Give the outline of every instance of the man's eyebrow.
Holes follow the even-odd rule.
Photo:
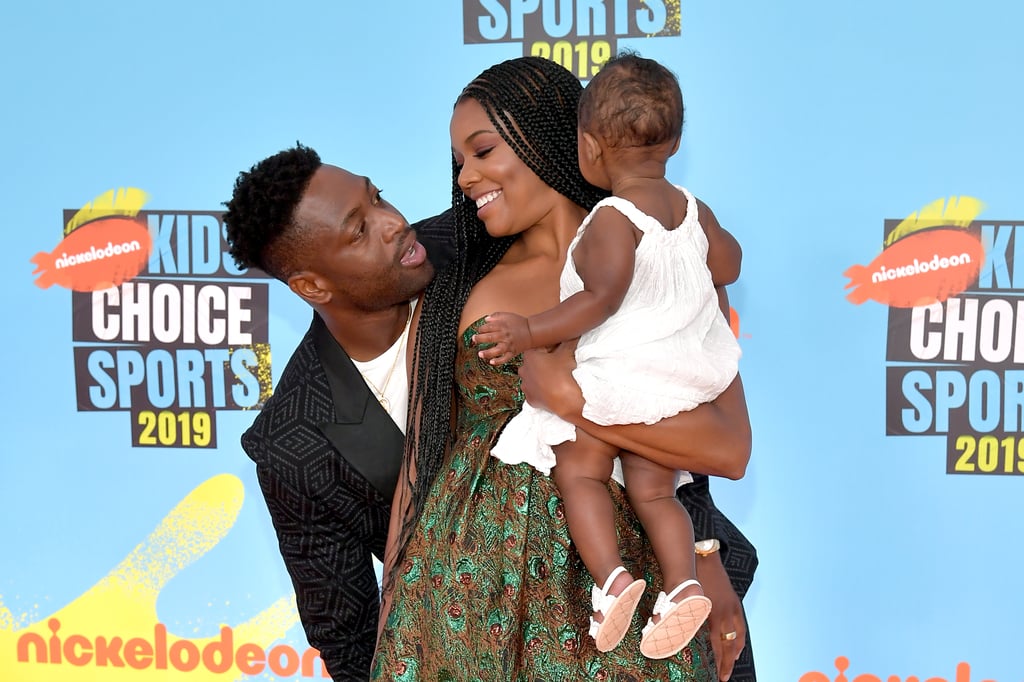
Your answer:
[[[343,230],[357,212],[358,213],[361,207],[361,203],[356,205],[345,214],[342,219],[340,225]],[[372,186],[369,178],[365,176],[363,178],[366,191],[369,195]]]

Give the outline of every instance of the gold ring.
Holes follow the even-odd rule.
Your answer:
[[[726,641],[731,641],[737,638],[737,631],[730,631],[732,632],[723,633],[721,636],[722,639]]]

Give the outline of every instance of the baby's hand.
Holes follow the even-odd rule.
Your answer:
[[[492,365],[499,365],[509,362],[524,351],[532,347],[530,330],[527,318],[511,313],[498,312],[487,316],[484,324],[480,326],[473,338],[474,343],[481,345],[490,344],[490,347],[479,351],[479,357],[487,361]]]

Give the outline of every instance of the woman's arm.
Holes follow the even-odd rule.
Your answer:
[[[751,451],[751,428],[741,379],[738,375],[728,389],[712,402],[701,404],[691,411],[683,412],[650,425],[634,424],[600,426],[582,418],[583,395],[570,374],[575,365],[573,344],[562,344],[551,353],[536,350],[524,353],[524,363],[519,372],[524,393],[531,404],[549,410],[599,439],[638,454],[667,467],[736,479],[744,475]]]

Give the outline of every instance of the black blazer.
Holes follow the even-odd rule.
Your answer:
[[[371,557],[383,558],[392,500],[403,452],[403,435],[386,411],[380,406],[346,352],[335,340],[320,317],[315,313],[309,329],[291,356],[271,396],[241,440],[243,449],[256,464],[256,473],[295,592],[300,618],[310,644],[319,650],[329,673],[337,680],[368,679],[376,637],[379,608],[379,588]],[[412,225],[438,269],[453,255],[449,211]]]
[[[280,549],[293,584],[300,618],[310,644],[318,649],[331,676],[337,680],[367,679],[377,632],[379,588],[371,556],[383,559],[390,513],[390,505],[403,449],[403,434],[373,396],[345,351],[337,344],[318,315],[313,322],[288,363],[273,394],[242,439],[243,448],[256,465],[257,476],[278,537]]]

